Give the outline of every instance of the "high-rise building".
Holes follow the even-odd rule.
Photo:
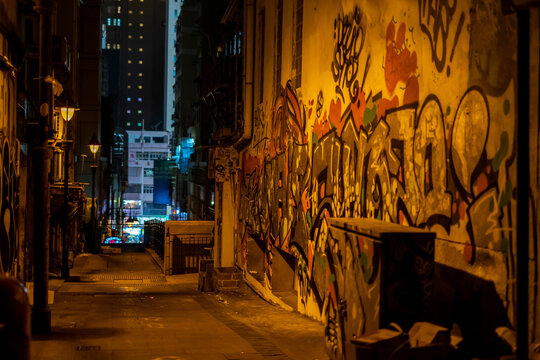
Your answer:
[[[165,77],[164,81],[165,85],[164,96],[165,96],[164,109],[164,121],[165,125],[164,130],[171,132],[172,130],[172,120],[174,109],[174,86],[176,75],[175,62],[176,64],[177,56],[175,51],[176,37],[176,33],[177,29],[176,24],[184,0],[167,0],[166,26],[165,69]]]
[[[113,117],[116,125],[127,130],[164,130],[164,109],[163,102],[164,86],[165,20],[166,9],[164,0],[145,1],[141,0],[104,0],[102,4],[102,50],[104,59],[103,78],[104,89],[103,94],[110,97],[113,102]]]

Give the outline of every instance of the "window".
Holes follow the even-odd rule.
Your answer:
[[[131,177],[138,177],[140,176],[140,172],[138,170],[141,168],[133,167],[129,167],[128,170],[128,176]]]
[[[107,25],[110,26],[111,26],[111,18],[107,18]]]
[[[129,108],[126,112],[127,114],[131,114],[131,110]]]
[[[131,27],[132,25],[131,21],[129,24],[128,22],[128,26]]]
[[[130,48],[128,48],[128,51],[132,51],[132,49]]]
[[[143,52],[143,48],[139,48],[139,52]]]
[[[139,23],[139,27],[143,27],[145,25],[143,23]]]
[[[131,126],[131,123],[129,122],[125,123],[128,125],[126,126]]]
[[[138,125],[140,128],[142,125],[142,123],[139,122]]]
[[[138,73],[138,76],[141,77],[142,77],[142,73]]]
[[[153,169],[144,169],[144,177],[153,177],[154,173],[153,174]]]
[[[132,75],[129,71],[127,75],[130,77]]]
[[[140,34],[139,39],[143,39],[143,35],[141,35]]]
[[[143,61],[141,60],[138,61],[139,64],[143,64]]]
[[[142,110],[138,110],[138,114],[142,114]]]
[[[147,194],[152,194],[153,192],[153,186],[149,185],[144,185],[144,193]]]
[[[130,60],[128,60],[127,63],[130,64],[133,62]]]
[[[110,45],[112,44],[108,43],[107,44],[107,49],[110,49],[112,47]]]
[[[179,10],[175,9],[174,14],[175,17],[179,16],[178,15],[178,11]]]
[[[130,13],[128,14],[132,14],[132,10],[127,11]]]
[[[138,100],[138,102],[142,102],[142,98],[139,97]]]
[[[118,19],[117,22],[117,26],[120,26],[121,24],[121,19]]]
[[[141,16],[143,14],[145,13],[142,11],[140,11]]]
[[[127,85],[127,88],[130,89],[131,89],[131,85]]]
[[[117,8],[117,13],[120,14],[121,12],[121,8],[119,5]]]
[[[118,19],[114,18],[112,24],[113,22],[113,26],[117,26],[117,20]]]
[[[117,44],[117,49],[120,49],[120,44]]]
[[[142,89],[142,85],[138,85],[138,89]]]
[[[128,35],[128,39],[132,39],[132,35]]]
[[[127,101],[130,102],[131,101],[131,97],[127,97]]]

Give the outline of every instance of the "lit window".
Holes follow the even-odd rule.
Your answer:
[[[139,84],[138,89],[142,89],[142,85],[140,85]]]
[[[121,12],[121,8],[119,5],[117,8],[117,13],[120,14]]]
[[[138,126],[142,126],[142,122],[141,124],[139,121]]]
[[[127,101],[130,102],[131,101],[131,97],[127,97]]]
[[[118,19],[117,22],[117,26],[120,26],[121,24],[121,19]]]
[[[173,70],[173,77],[176,77],[176,70]]]
[[[129,122],[127,122],[127,126],[131,126],[131,123]]]
[[[143,27],[145,25],[143,23],[139,23],[139,27]]]
[[[111,47],[109,43],[107,43],[107,49],[110,49]]]
[[[139,48],[139,52],[143,52],[143,48]]]
[[[132,63],[132,60],[128,60],[127,63],[130,64]]]
[[[132,10],[129,10],[129,14],[132,14]]]
[[[138,73],[138,76],[141,77],[142,77],[142,73]]]
[[[131,114],[131,110],[128,109],[126,112],[128,113],[126,114]]]
[[[128,47],[128,51],[131,51],[133,49],[129,48]]]
[[[139,39],[143,39],[143,35],[141,35],[140,34]]]
[[[120,49],[120,44],[117,44],[117,49]]]
[[[128,23],[128,27],[129,25],[131,28],[132,24],[133,23]]]
[[[142,110],[138,110],[138,114],[142,114]]]
[[[113,26],[117,26],[117,20],[115,17],[113,20]]]
[[[138,63],[140,64],[143,64],[143,61],[141,60],[140,59]]]
[[[144,12],[142,11],[140,11],[140,14],[144,14]]]
[[[132,74],[130,72],[126,75],[131,76]]]
[[[110,26],[111,24],[111,18],[107,18],[107,25]]]
[[[138,98],[138,102],[142,102],[142,98]]]
[[[131,89],[131,85],[127,85],[127,88],[130,89]]]

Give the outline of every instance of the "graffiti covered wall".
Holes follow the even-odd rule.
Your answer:
[[[435,261],[491,283],[511,323],[514,318],[516,264],[515,259],[516,237],[516,83],[517,21],[515,15],[503,15],[498,0],[428,0],[389,2],[352,1],[328,2],[304,0],[303,5],[302,82],[297,88],[284,70],[277,89],[272,84],[276,63],[264,61],[262,101],[254,110],[252,143],[242,154],[242,169],[239,175],[239,233],[242,265],[249,272],[262,271],[265,287],[275,288],[276,257],[294,258],[294,278],[289,282],[298,292],[298,311],[328,322],[330,313],[339,311],[340,271],[332,261],[332,253],[345,252],[329,236],[328,217],[367,217],[436,231]],[[365,249],[352,254],[350,261],[357,264],[358,276],[368,283],[373,280],[373,253]],[[266,39],[273,39],[276,13],[272,1],[258,3],[258,13],[266,14]],[[257,243],[264,259],[262,270],[249,263],[248,241]],[[283,39],[294,38],[297,17],[284,18]],[[255,53],[272,54],[275,43],[267,40],[264,51]],[[283,13],[295,15],[297,5],[290,3]],[[291,69],[292,59],[283,56],[283,69]],[[357,305],[354,316],[362,317],[362,304]]]
[[[0,33],[0,54],[4,60],[0,70],[0,274],[5,274],[16,276],[22,264],[17,264],[16,260],[19,256],[20,244],[18,240],[19,232],[18,222],[19,204],[19,164],[20,144],[16,136],[16,71],[10,60],[12,56],[12,50],[7,37]],[[5,4],[0,4],[0,10],[4,8]],[[3,20],[7,21],[8,17]]]

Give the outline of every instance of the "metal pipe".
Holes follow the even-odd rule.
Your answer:
[[[517,251],[517,284],[516,317],[517,339],[517,360],[528,360],[529,346],[528,334],[529,316],[529,215],[529,191],[530,186],[529,153],[529,123],[530,119],[529,112],[530,82],[529,78],[530,72],[530,11],[527,9],[518,11],[518,68],[517,111],[517,215],[516,231]]]
[[[62,278],[69,278],[70,272],[68,262],[68,254],[67,235],[69,227],[69,201],[68,197],[69,177],[69,159],[70,141],[66,140],[63,145],[64,151],[64,217],[63,221],[62,242],[62,261],[61,274]],[[65,125],[68,126],[69,122]]]

